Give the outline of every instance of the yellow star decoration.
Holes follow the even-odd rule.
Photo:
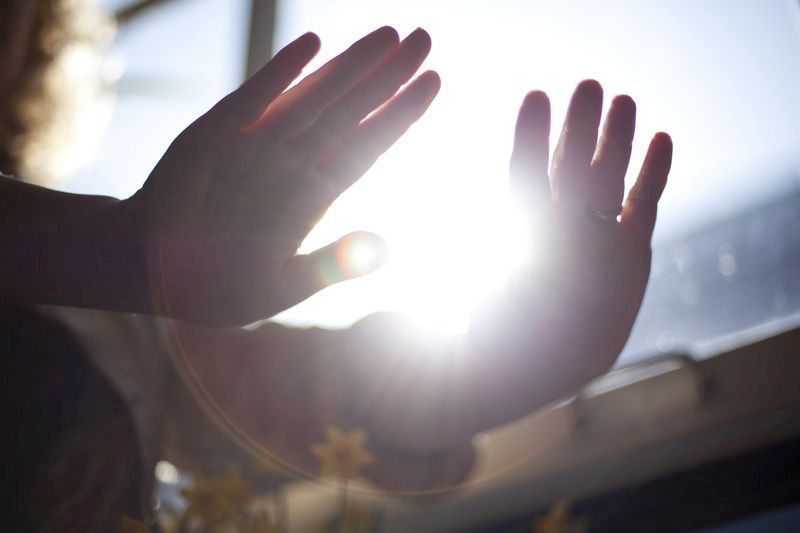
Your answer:
[[[330,426],[327,430],[327,442],[322,444],[316,444],[312,446],[312,453],[322,462],[321,475],[333,475],[343,479],[352,479],[358,477],[360,470],[363,466],[374,462],[375,456],[365,449],[365,445],[367,434],[363,429],[354,429],[348,432],[344,432],[335,426]]]
[[[243,507],[254,497],[255,491],[251,484],[242,478],[238,469],[232,467],[224,476],[209,478],[199,474],[194,475],[194,488],[182,490],[182,494],[189,504],[184,514],[188,517],[196,517],[201,519],[206,526],[215,526],[235,520],[241,512]]]
[[[118,528],[117,533],[149,533],[150,531],[149,527],[143,522],[132,518],[128,516],[123,516],[121,519],[120,524]]]
[[[559,500],[553,504],[547,515],[535,521],[533,529],[535,533],[584,533],[588,527],[588,521],[584,519],[582,520],[575,520],[570,517],[570,503],[565,500]]]

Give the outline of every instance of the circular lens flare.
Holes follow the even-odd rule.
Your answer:
[[[376,234],[368,232],[357,232],[347,236],[340,241],[336,249],[336,264],[346,278],[357,277],[371,272],[384,265],[388,260],[388,246],[384,240]]]

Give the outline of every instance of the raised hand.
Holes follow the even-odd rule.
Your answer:
[[[632,98],[618,95],[612,102],[598,142],[603,97],[601,86],[595,81],[582,81],[572,97],[563,129],[549,167],[550,104],[544,92],[529,93],[520,109],[511,164],[512,191],[536,226],[534,232],[544,236],[529,268],[523,269],[473,323],[470,335],[484,363],[500,371],[505,388],[517,380],[528,380],[534,403],[551,401],[575,391],[582,384],[609,370],[624,346],[638,312],[649,275],[651,256],[650,242],[656,219],[657,204],[666,184],[672,153],[671,138],[663,132],[653,138],[636,182],[623,205],[624,179],[631,155],[636,109]]]
[[[213,326],[240,325],[273,315],[297,303],[331,283],[365,273],[349,271],[336,261],[337,251],[355,238],[380,248],[382,241],[372,234],[352,234],[310,255],[297,255],[298,246],[333,201],[354,182],[424,113],[438,91],[440,81],[436,72],[425,72],[396,95],[397,90],[413,76],[430,50],[430,37],[422,30],[416,30],[400,43],[395,29],[384,27],[372,32],[291,89],[284,91],[320,48],[319,38],[307,33],[283,49],[265,67],[181,133],[153,171],[142,189],[121,204],[140,230],[150,273],[150,286],[160,311],[178,318]]]
[[[602,107],[602,89],[596,81],[585,81],[575,90],[558,144],[550,162],[550,103],[544,92],[529,93],[520,109],[511,164],[511,190],[524,209],[534,235],[541,236],[531,259],[473,318],[465,341],[432,340],[395,316],[371,317],[354,326],[354,381],[366,384],[352,407],[375,442],[391,443],[395,448],[425,454],[458,449],[476,433],[512,421],[578,391],[585,383],[607,371],[621,352],[639,309],[649,274],[651,254],[650,241],[656,218],[657,203],[665,186],[670,166],[672,147],[670,137],[661,132],[653,138],[636,183],[623,204],[624,179],[631,154],[636,106],[629,96],[614,98],[598,141]]]

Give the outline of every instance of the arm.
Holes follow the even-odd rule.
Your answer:
[[[307,33],[278,53],[264,68],[179,134],[139,191],[125,201],[66,194],[3,180],[0,240],[12,257],[0,270],[0,286],[12,298],[32,303],[53,303],[162,314],[211,326],[240,325],[268,317],[296,304],[328,284],[366,273],[348,271],[336,262],[337,251],[355,237],[350,236],[309,255],[297,255],[298,246],[331,203],[356,180],[424,113],[439,89],[438,75],[427,71],[396,93],[413,76],[430,50],[430,37],[418,29],[400,43],[396,31],[386,26],[370,34],[292,88],[285,90],[320,48],[319,38]],[[382,242],[377,236],[362,233],[354,236],[380,246]],[[317,274],[321,264],[331,275],[324,280]]]
[[[199,472],[219,474],[235,463],[243,472],[258,475],[255,457],[264,458],[264,449],[274,455],[267,461],[282,460],[293,473],[312,477],[320,474],[320,461],[312,452],[312,445],[326,441],[326,429],[332,425],[347,430],[364,426],[366,421],[359,409],[361,400],[383,382],[359,370],[366,357],[388,355],[368,352],[372,344],[364,344],[361,325],[345,330],[327,330],[315,328],[291,328],[272,323],[265,324],[255,330],[213,330],[175,323],[174,336],[177,375],[182,377],[174,387],[165,425],[164,457],[175,463]],[[377,459],[362,472],[382,487],[390,489],[415,490],[455,485],[464,479],[472,467],[473,453],[469,438],[459,442],[456,448],[437,449],[431,454],[414,454],[400,444],[379,441],[368,428],[366,447]],[[407,318],[384,313],[365,320],[380,322],[379,332],[381,340],[397,344],[403,358],[394,360],[395,366],[408,358],[408,349],[416,348],[407,340],[395,338],[390,333],[406,328]],[[422,348],[429,354],[432,347],[427,345]]]
[[[51,190],[0,176],[0,247],[4,252],[0,267],[0,299],[5,300],[146,312],[150,310],[142,243],[134,227],[134,222],[121,207],[121,202],[113,198],[70,194]]]

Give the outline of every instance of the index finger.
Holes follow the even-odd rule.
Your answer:
[[[550,102],[548,97],[543,91],[533,91],[526,96],[519,111],[515,131],[514,145],[510,165],[510,183],[512,194],[526,212],[543,203],[550,201],[550,191],[548,173],[550,122]]]

